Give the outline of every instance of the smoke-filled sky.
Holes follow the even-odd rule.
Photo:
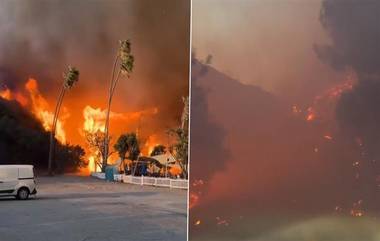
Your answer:
[[[340,80],[336,73],[328,66],[323,64],[314,53],[313,44],[318,43],[327,43],[331,41],[321,25],[319,19],[321,0],[304,1],[300,0],[269,0],[265,1],[259,0],[244,1],[212,0],[199,1],[195,0],[193,4],[193,49],[198,57],[203,57],[209,54],[213,56],[213,66],[243,83],[258,85],[269,91],[281,94],[286,94],[286,98],[296,101],[308,96],[311,98],[328,86],[333,79]]]
[[[62,80],[62,73],[69,64],[77,67],[80,71],[80,81],[66,97],[63,105],[69,108],[70,113],[77,121],[86,105],[104,108],[112,66],[120,39],[130,39],[135,60],[134,73],[130,79],[121,79],[117,88],[113,104],[113,111],[118,112],[136,111],[155,107],[159,107],[159,113],[154,125],[158,128],[166,128],[177,122],[182,110],[182,96],[188,95],[190,1],[186,0],[141,1],[137,0],[114,0],[110,1],[98,0],[37,0],[33,1],[13,0],[6,0],[0,2],[0,80],[13,90],[22,88],[28,77],[36,78],[40,86],[41,93],[48,98],[52,109]],[[67,127],[76,131],[79,127],[74,125]]]

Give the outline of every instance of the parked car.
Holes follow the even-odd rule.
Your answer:
[[[0,196],[13,196],[20,200],[24,200],[28,199],[30,195],[34,195],[37,194],[35,177],[34,173],[34,169],[32,165],[0,165]]]

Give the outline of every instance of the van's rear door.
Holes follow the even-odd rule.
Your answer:
[[[2,168],[0,165],[0,194],[3,194],[12,193],[15,189],[18,183],[18,168],[16,167],[3,166]]]

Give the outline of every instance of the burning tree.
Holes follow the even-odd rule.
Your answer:
[[[103,167],[102,172],[107,164],[108,155],[109,149],[109,123],[111,104],[114,92],[117,84],[119,80],[121,74],[125,75],[129,78],[132,72],[134,64],[134,57],[131,53],[131,44],[130,40],[121,40],[119,49],[116,56],[113,67],[112,72],[110,84],[108,101],[106,118],[105,127],[105,136],[103,163]]]
[[[107,142],[105,140],[106,136],[104,132],[98,130],[95,132],[91,132],[85,131],[85,136],[88,146],[89,144],[90,149],[92,149],[96,156],[92,158],[96,158],[94,160],[95,164],[101,168],[101,170],[105,170],[104,162],[102,161],[105,155],[106,155],[104,152],[106,148],[105,147],[105,143],[109,143],[109,139]]]
[[[59,114],[60,110],[63,100],[65,94],[67,90],[70,90],[73,86],[79,79],[79,71],[74,67],[69,66],[66,72],[64,73],[63,78],[64,79],[58,99],[55,110],[53,119],[52,126],[50,133],[50,145],[49,152],[48,171],[51,176],[52,174],[52,164],[54,151],[55,141],[56,128]]]

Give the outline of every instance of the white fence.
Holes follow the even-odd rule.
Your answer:
[[[115,174],[114,176],[114,180],[118,182],[120,182],[139,185],[147,185],[151,186],[164,187],[182,189],[187,189],[188,187],[188,180],[182,179],[159,178],[152,177],[138,176],[125,175],[119,174]],[[105,179],[105,174],[103,173],[91,173],[91,176],[101,179]]]
[[[97,172],[93,172],[92,171],[91,176],[95,177],[99,179],[103,179],[104,181],[105,177],[105,173]]]

